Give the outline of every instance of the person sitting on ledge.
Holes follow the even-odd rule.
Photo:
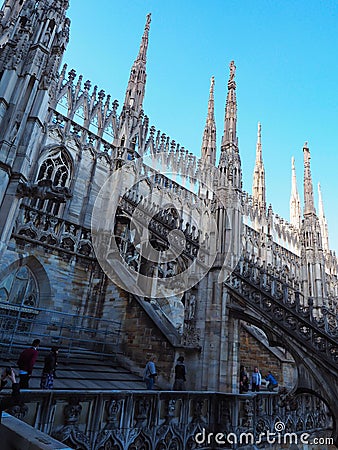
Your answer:
[[[26,408],[23,401],[21,397],[20,388],[19,382],[17,381],[15,373],[13,368],[6,368],[1,376],[0,387],[0,391],[6,386],[9,379],[12,383],[12,395],[9,397],[4,397],[0,398],[0,422],[1,424],[2,412],[9,410],[9,412],[13,414],[15,412],[13,409],[14,407],[19,409],[20,411]]]
[[[268,383],[267,388],[271,393],[274,389],[274,388],[278,387],[278,383],[276,379],[272,374],[271,371],[268,371],[268,375],[265,378],[265,379]]]

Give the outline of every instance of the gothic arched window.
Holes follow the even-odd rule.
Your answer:
[[[0,283],[0,302],[14,305],[36,307],[38,304],[39,297],[38,284],[31,270],[27,266],[23,266],[17,268],[6,276]]]
[[[56,148],[47,154],[40,164],[36,181],[38,184],[46,181],[50,181],[53,187],[58,188],[69,187],[70,181],[71,179],[72,165],[69,155],[61,148]],[[31,205],[39,209],[55,215],[59,212],[60,203],[53,200],[44,200],[42,199],[38,200],[34,199]]]

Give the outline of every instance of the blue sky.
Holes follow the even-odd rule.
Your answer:
[[[338,183],[338,2],[334,0],[236,0],[169,0],[130,0],[123,2],[112,0],[101,0],[95,4],[90,0],[71,1],[69,15],[71,22],[71,39],[64,58],[64,62],[105,91],[122,104],[131,66],[137,54],[147,13],[152,12],[147,68],[148,73],[144,110],[150,119],[150,123],[192,152],[199,155],[206,116],[210,77],[215,75],[215,107],[218,148],[222,135],[229,63],[233,58],[237,67],[238,133],[243,170],[243,184],[246,191],[251,192],[258,120],[262,123],[262,141],[267,187],[267,201],[272,204],[275,212],[288,219],[291,178],[291,155],[295,156],[299,191],[302,197],[303,160],[302,149],[304,142],[308,141],[312,158],[312,171],[315,191],[320,180],[329,229],[331,249],[338,249],[337,207]]]

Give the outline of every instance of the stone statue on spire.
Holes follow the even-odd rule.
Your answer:
[[[230,63],[229,68],[230,66],[230,73],[229,82],[233,81],[235,77],[236,67],[234,62],[233,59]]]
[[[228,85],[228,89],[236,89],[235,75],[236,71],[236,66],[233,60],[232,60],[229,65],[230,72],[229,76]]]

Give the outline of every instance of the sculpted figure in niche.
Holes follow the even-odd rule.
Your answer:
[[[191,320],[195,318],[196,306],[196,296],[193,294],[189,294],[188,298],[187,311],[187,320]]]

